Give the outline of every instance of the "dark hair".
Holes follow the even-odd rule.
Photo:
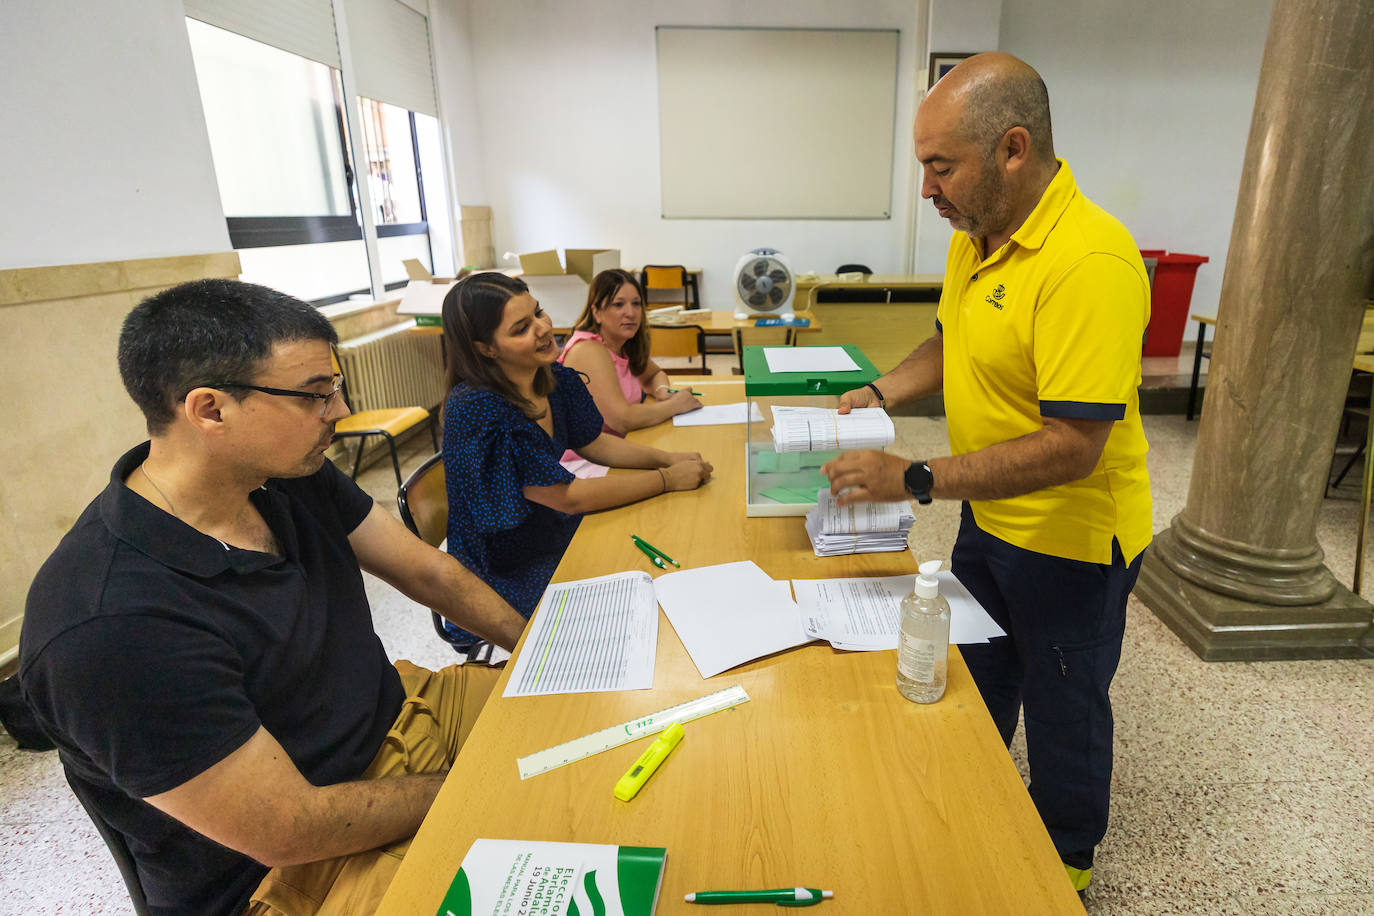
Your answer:
[[[630,284],[639,296],[641,304],[641,322],[635,335],[624,344],[622,355],[628,358],[630,371],[637,377],[644,372],[649,359],[650,335],[647,319],[647,299],[644,288],[634,275],[622,269],[615,268],[605,270],[597,274],[589,288],[586,305],[574,325],[574,330],[598,331],[599,325],[593,313],[593,308],[604,308],[615,296],[623,285]]]
[[[1024,127],[1030,135],[1032,158],[1044,164],[1053,164],[1055,157],[1047,87],[1037,72],[1021,61],[1021,66],[1010,72],[972,80],[969,86],[961,126],[966,137],[984,147],[985,155],[991,157],[1007,131],[1018,126]]]
[[[267,287],[228,279],[204,279],[171,287],[144,300],[125,317],[118,343],[118,364],[125,388],[144,415],[149,435],[160,435],[176,417],[175,407],[194,387],[228,381],[250,381],[278,343],[309,340],[337,341],[337,334],[330,322],[313,306]]]
[[[514,297],[530,291],[522,280],[497,272],[489,271],[470,275],[456,283],[445,296],[442,308],[443,335],[446,355],[445,376],[448,389],[463,383],[475,388],[494,391],[520,408],[527,417],[536,420],[543,416],[518,390],[494,359],[481,354],[476,347],[477,342],[490,345],[501,322],[506,304]],[[552,369],[546,366],[539,369],[534,379],[534,391],[539,396],[546,396],[556,387]]]

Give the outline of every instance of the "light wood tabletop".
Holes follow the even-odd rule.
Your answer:
[[[649,312],[651,326],[676,327],[686,325],[699,326],[708,333],[717,334],[729,334],[735,330],[754,327],[759,315],[741,319],[736,318],[733,312],[728,310],[687,310],[673,313],[679,320],[669,321],[655,317],[652,308]],[[823,330],[819,317],[813,312],[798,311],[795,317],[808,320],[809,324],[805,326],[794,326],[793,330],[799,333],[817,332]]]
[[[692,912],[682,896],[690,891],[807,886],[835,891],[816,914],[997,914],[1084,913],[1041,822],[956,649],[950,651],[948,694],[933,706],[909,703],[894,688],[895,652],[840,652],[822,643],[781,652],[703,681],[662,612],[653,690],[504,699],[507,667],[379,908],[380,914],[434,914],[470,845],[478,837],[667,847],[668,854],[658,913]],[[675,493],[585,518],[554,579],[561,582],[632,569],[659,575],[629,539],[634,532],[690,568],[751,558],[775,579],[914,573],[906,552],[820,559],[812,554],[801,518],[745,518],[744,425],[685,428],[664,424],[631,435],[655,447],[700,451],[715,467],[715,478],[699,491]],[[648,737],[524,781],[517,776],[516,757],[734,685],[742,685],[751,701],[687,724],[684,741],[632,802],[616,801],[611,789],[652,739]],[[742,383],[691,379],[707,404],[743,401]],[[764,913],[760,906],[717,907],[722,916]]]
[[[650,325],[667,327],[696,326],[711,334],[729,334],[737,329],[754,327],[757,317],[737,319],[731,310],[688,310],[673,313],[682,317],[678,320],[652,319],[655,309],[649,309]],[[798,312],[796,317],[809,320],[808,326],[796,326],[792,329],[799,333],[818,332],[824,329],[818,315],[812,312]],[[442,327],[435,325],[417,325],[412,331],[419,334],[442,335]],[[553,333],[563,336],[571,334],[571,326],[564,327],[554,326]]]

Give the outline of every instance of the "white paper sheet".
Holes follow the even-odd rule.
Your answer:
[[[847,449],[883,448],[895,440],[895,427],[891,419],[882,408],[858,408],[843,416],[834,409],[777,405],[772,407],[773,419],[772,435],[776,452],[787,452]]]
[[[550,585],[531,620],[529,634],[516,661],[503,696],[510,697],[652,688],[657,641],[658,616],[652,579],[644,572],[626,572],[590,579]]]
[[[707,405],[689,412],[675,415],[673,419],[674,426],[695,426],[736,424],[745,423],[749,418],[748,406],[752,406],[752,418],[754,422],[764,423],[764,417],[757,403],[745,402],[738,402],[729,404],[715,405]]]
[[[660,605],[704,679],[741,664],[772,653],[812,641],[804,631],[797,605],[792,600],[787,583],[773,580],[750,560],[667,573],[654,580],[654,589]]]
[[[843,348],[834,346],[822,347],[766,347],[764,355],[770,372],[774,373],[795,372],[831,372],[856,371],[860,368]]]
[[[914,590],[914,575],[882,577],[792,580],[805,631],[813,637],[825,639],[837,648],[857,650],[895,649],[897,645],[901,601]],[[992,638],[1006,635],[950,571],[941,571],[938,575],[941,593],[951,605],[950,643],[955,644],[985,643]]]

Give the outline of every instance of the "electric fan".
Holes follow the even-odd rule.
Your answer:
[[[751,317],[777,317],[788,322],[795,317],[792,308],[795,291],[793,271],[785,255],[775,249],[757,248],[746,253],[736,265],[734,285],[736,300],[735,319],[745,319]]]

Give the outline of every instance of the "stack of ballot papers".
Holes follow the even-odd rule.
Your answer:
[[[776,405],[772,407],[773,417],[772,433],[775,452],[794,452],[849,449],[884,448],[895,440],[895,428],[891,419],[882,408],[857,408],[842,416],[836,409]]]
[[[907,537],[915,519],[908,502],[878,503],[863,503],[837,507],[829,487],[818,490],[817,505],[806,515],[806,528],[817,556],[824,557],[854,554],[898,551],[907,549]]]

